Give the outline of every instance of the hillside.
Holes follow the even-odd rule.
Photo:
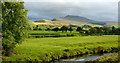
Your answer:
[[[69,24],[76,25],[89,25],[95,27],[110,26],[108,27],[114,26],[118,27],[118,23],[117,22],[107,21],[102,22],[104,21],[97,21],[89,19],[84,17],[71,15],[68,15],[62,18],[55,18],[50,21],[48,20],[39,20],[32,22],[33,24],[38,25],[49,27],[49,26],[58,27],[64,25],[71,25]]]
[[[56,18],[51,21],[57,21],[61,22],[66,23],[67,20],[67,23],[71,23],[69,22],[73,23],[86,24],[101,25],[102,25],[102,26],[107,24],[104,22],[100,22],[86,18],[84,17],[71,15],[68,15],[62,18]]]
[[[59,27],[64,25],[68,25],[70,24],[66,24],[54,21],[44,20],[39,20],[32,22],[33,24],[42,26],[47,27]]]
[[[32,22],[32,24],[41,26],[42,27],[60,27],[64,25],[68,26],[68,25],[72,24],[73,25],[80,25],[78,26],[89,25],[95,27],[103,27],[101,25],[97,25],[84,22],[79,22],[66,19],[61,18],[57,18],[56,17],[57,21],[53,21],[45,20],[39,20]]]

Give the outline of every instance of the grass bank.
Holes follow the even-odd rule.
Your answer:
[[[88,61],[85,63],[120,63],[119,58],[120,60],[119,55],[120,51],[119,53],[115,53],[111,54],[113,53],[109,54],[109,56],[105,55],[93,61]]]
[[[91,53],[92,54],[108,52],[117,52],[118,50],[118,36],[116,35],[106,35],[102,36],[87,36],[71,37],[67,37],[51,38],[53,37],[49,38],[29,38],[25,40],[22,44],[17,44],[15,49],[14,50],[18,53],[13,55],[12,55],[3,59],[5,61],[32,61],[47,62],[57,60],[61,58],[65,58],[70,57],[77,55],[83,54],[87,54]]]
[[[115,54],[110,54],[109,56],[105,55],[102,57],[95,60],[96,61],[118,61],[118,54],[114,53]]]

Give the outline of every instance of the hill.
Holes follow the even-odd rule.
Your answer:
[[[69,22],[73,23],[86,24],[101,25],[103,26],[107,24],[105,22],[101,22],[90,19],[84,17],[71,15],[68,15],[62,18],[55,18],[51,21],[58,21],[63,23],[71,23]],[[68,22],[66,22],[66,21],[67,21]]]
[[[69,25],[79,25],[77,26],[89,25],[95,27],[103,27],[101,25],[97,25],[84,22],[79,22],[71,20],[60,18],[56,18],[56,21],[43,20],[39,20],[32,22],[33,24],[38,25],[42,27],[60,27],[64,25],[68,26]]]
[[[85,25],[89,25],[95,27],[99,27],[106,26],[110,27],[113,26],[118,27],[118,23],[117,22],[107,21],[102,22],[104,21],[97,21],[90,19],[89,19],[85,17],[77,16],[72,15],[68,15],[62,18],[55,18],[50,21],[48,20],[39,20],[32,22],[33,24],[38,25],[39,25],[47,27],[53,26],[54,27],[59,27],[63,25],[71,25],[69,24],[75,25],[79,25],[80,26]]]
[[[38,25],[42,27],[59,27],[64,25],[68,25],[70,24],[66,24],[54,21],[44,20],[39,20],[32,22],[33,24]]]

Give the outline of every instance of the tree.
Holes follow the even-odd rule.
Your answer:
[[[120,35],[120,28],[117,28],[116,31],[115,35],[116,33],[116,35]]]
[[[57,31],[55,32],[59,31],[59,29],[57,26],[56,28],[52,29],[52,31]]]
[[[67,33],[68,27],[64,26],[62,26],[60,30],[63,32],[66,31]]]
[[[46,31],[50,31],[52,29],[48,28],[47,27]]]
[[[83,29],[81,27],[77,27],[76,31],[79,31],[79,34]]]
[[[39,30],[42,30],[40,27]]]
[[[117,31],[115,27],[113,25],[112,28],[111,33],[114,35],[116,32]]]
[[[103,27],[103,30],[105,35],[109,35],[110,33],[110,28],[106,27]]]
[[[87,29],[85,32],[86,35],[89,35],[89,31]]]
[[[37,24],[36,26],[36,30],[39,30],[39,26]]]
[[[3,48],[1,48],[5,51],[3,52],[5,55],[9,55],[10,54],[10,50],[11,52],[17,43],[21,43],[28,35],[27,36],[28,33],[27,32],[29,28],[27,22],[28,24],[28,20],[27,13],[28,11],[24,9],[24,4],[23,6],[24,2],[3,2],[2,5],[2,27],[3,25],[2,30],[2,38],[3,36],[2,42],[3,40],[2,44]]]
[[[103,29],[98,27],[94,27],[96,30],[96,35],[103,35]]]
[[[71,25],[69,29],[70,33],[72,32],[70,31],[73,31],[72,27]]]
[[[97,31],[97,29],[93,27],[89,29],[90,35],[96,35]]]
[[[85,25],[81,28],[91,28],[93,26],[87,25]]]

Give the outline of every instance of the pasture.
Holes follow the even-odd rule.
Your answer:
[[[86,36],[70,37],[63,37],[55,38],[51,37],[47,38],[28,38],[23,42],[21,43],[23,44],[17,44],[14,50],[14,51],[18,52],[17,53],[8,57],[6,57],[2,60],[9,61],[26,61],[24,60],[31,61],[36,61],[47,62],[60,59],[63,58],[65,58],[81,54],[87,54],[91,53],[92,54],[108,52],[117,52],[118,50],[118,35],[105,35],[101,36]]]
[[[70,33],[70,31],[65,32],[59,31],[58,32],[52,31],[29,31],[29,37],[32,38],[30,37],[34,38],[32,37],[37,38],[50,37],[65,37],[76,36],[85,35],[80,33],[79,32],[73,31]]]

